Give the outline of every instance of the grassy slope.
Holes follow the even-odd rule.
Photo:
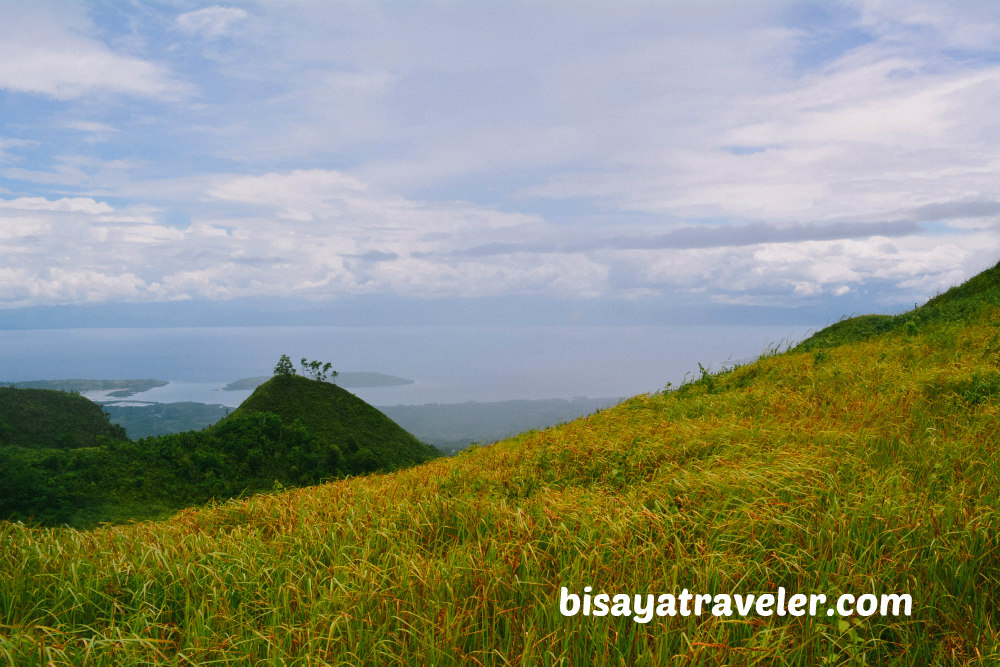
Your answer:
[[[166,522],[80,531],[0,527],[0,658],[19,665],[58,663],[266,664],[675,665],[992,665],[1000,662],[1000,466],[997,459],[1000,361],[1000,306],[995,302],[965,313],[966,323],[942,318],[840,346],[773,356],[667,394],[641,396],[587,418],[388,475],[365,477],[182,512]],[[915,612],[910,618],[676,617],[641,625],[629,619],[559,616],[560,585],[612,592],[772,592],[779,586],[803,593],[910,593]]]
[[[110,423],[100,406],[81,396],[53,390],[0,387],[0,445],[9,445],[33,448],[73,448],[94,446],[99,435],[121,440],[125,439],[124,429]]]
[[[231,416],[255,412],[270,412],[278,415],[287,424],[298,422],[310,432],[325,441],[335,444],[346,454],[366,446],[385,466],[404,466],[428,460],[438,455],[434,449],[422,443],[375,408],[349,392],[335,385],[298,376],[278,377],[271,379],[257,388]]]
[[[822,330],[799,344],[795,349],[799,351],[819,350],[847,343],[864,340],[893,331],[904,331],[911,335],[916,333],[920,327],[930,323],[964,323],[985,305],[1000,303],[1000,262],[993,267],[931,299],[925,304],[911,311],[896,316],[880,315],[865,315],[844,319]]]

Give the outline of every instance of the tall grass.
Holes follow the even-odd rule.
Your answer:
[[[184,511],[165,521],[79,531],[0,524],[0,665],[640,665],[1000,665],[1000,475],[997,382],[1000,372],[1000,308],[981,309],[968,323],[934,322],[829,349],[778,354],[663,394],[640,396],[586,418],[392,474],[370,476]],[[579,593],[588,584],[595,592],[656,593],[766,593],[780,587],[803,593],[909,593],[915,606],[910,617],[667,617],[643,625],[628,618],[562,617],[558,606],[560,585]]]

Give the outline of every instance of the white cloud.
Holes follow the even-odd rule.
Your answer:
[[[860,24],[878,34],[885,40],[900,44],[917,44],[922,50],[943,48],[994,51],[1000,38],[1000,22],[997,18],[997,6],[995,0],[965,0],[956,12],[953,6],[935,1],[916,0],[856,0],[851,3],[860,11]]]
[[[989,265],[1000,252],[1000,236],[995,228],[934,235],[788,242],[700,248],[604,249],[598,241],[581,250],[461,254],[471,240],[518,238],[526,242],[559,233],[537,218],[504,213],[463,203],[432,204],[377,194],[361,181],[339,172],[307,171],[232,178],[215,184],[210,195],[232,207],[229,216],[196,220],[184,227],[161,224],[151,208],[118,209],[92,198],[0,198],[0,257],[6,270],[0,273],[0,305],[112,300],[224,299],[267,294],[313,298],[372,293],[430,296],[478,296],[537,293],[578,297],[660,293],[694,294],[724,302],[793,304],[802,299],[843,296],[875,280],[897,284],[896,297],[923,298]],[[284,212],[294,200],[301,215],[282,220],[268,215],[267,211]],[[259,214],[245,216],[244,204]]]
[[[120,132],[121,130],[106,123],[83,120],[70,120],[59,124],[60,127],[82,133],[85,136],[84,141],[91,144],[109,141],[115,134]]]
[[[995,176],[1000,165],[1000,119],[987,108],[1000,103],[1000,66],[985,66],[971,71],[961,68],[897,78],[894,72],[906,66],[916,72],[926,69],[924,62],[888,57],[862,47],[823,72],[803,79],[794,89],[779,94],[736,98],[711,113],[679,144],[625,154],[610,169],[557,176],[548,184],[527,188],[524,193],[531,196],[601,198],[621,209],[669,213],[682,217],[721,216],[795,220],[858,216],[874,219],[900,209],[936,202],[969,199],[1000,200],[1000,181]],[[747,147],[743,150],[726,150],[729,146]]]
[[[459,236],[538,223],[538,218],[495,211],[459,202],[431,204],[373,192],[356,178],[338,172],[315,170],[222,179],[210,189],[210,195],[235,207],[230,217],[198,220],[182,228],[158,223],[149,208],[119,210],[91,198],[32,198],[0,199],[0,256],[10,271],[0,276],[0,304],[8,306],[42,302],[224,298],[268,294],[316,297],[375,292],[477,296],[513,292],[552,291],[576,294],[598,291],[606,269],[583,256],[560,256],[544,262],[528,257],[452,262],[445,256]],[[243,206],[248,206],[259,215],[239,215]],[[284,217],[277,219],[266,214],[270,210]]]
[[[924,293],[980,270],[998,253],[997,204],[1000,200],[1000,76],[990,4],[973,3],[970,12],[921,3],[872,1],[840,6],[831,24],[790,26],[786,2],[732,4],[722,13],[698,3],[438,5],[292,3],[197,7],[123,5],[113,22],[102,9],[90,18],[74,4],[9,4],[0,29],[0,88],[59,99],[21,99],[31,118],[4,128],[25,138],[0,140],[5,182],[0,214],[0,304],[235,297],[265,294],[323,297],[366,293],[471,296],[532,293],[623,297],[674,292],[730,302],[798,303],[864,294],[865,286],[881,284]],[[197,82],[198,92],[165,112],[109,93],[160,99],[180,98],[192,91],[174,71]]]
[[[68,100],[96,93],[118,93],[144,97],[175,99],[188,94],[190,87],[174,79],[166,68],[134,56],[118,54],[87,34],[90,23],[86,16],[73,10],[73,6],[64,4],[26,3],[5,6],[3,19],[0,23],[0,89],[22,93],[33,93]]]
[[[0,228],[0,242],[7,240],[40,235],[49,232],[51,227],[48,221],[31,217],[9,216],[0,216],[4,224]]]
[[[591,201],[606,209],[666,214],[673,217],[800,222],[849,217],[870,220],[884,219],[898,210],[935,202],[1000,199],[1000,181],[995,176],[1000,165],[1000,118],[990,110],[1000,104],[1000,69],[995,60],[946,57],[910,35],[898,43],[888,27],[880,27],[887,37],[853,47],[837,59],[818,67],[798,69],[789,66],[798,41],[807,42],[809,35],[772,31],[770,49],[733,51],[745,59],[742,67],[732,62],[716,71],[713,56],[726,34],[690,46],[690,57],[711,64],[698,70],[706,81],[671,80],[682,92],[674,104],[666,95],[658,106],[660,122],[651,117],[629,124],[645,134],[644,146],[623,140],[583,164],[557,171],[546,181],[524,187],[523,196]],[[626,125],[620,114],[604,114],[590,136],[606,133],[605,127]],[[898,28],[899,19],[871,18],[862,25],[890,23]],[[632,111],[656,100],[628,99]],[[587,98],[578,85],[564,96]],[[746,75],[744,83],[728,80],[725,74]],[[676,108],[694,110],[692,115],[677,114]],[[769,83],[758,79],[760,73],[770,74]],[[626,78],[636,68],[620,68]],[[871,9],[882,17],[893,12]],[[938,11],[951,17],[962,12]],[[901,11],[908,3],[893,3]]]
[[[49,200],[43,197],[23,197],[12,199],[0,199],[0,209],[9,209],[27,211],[74,212],[79,212],[92,214],[107,213],[113,212],[113,208],[105,202],[99,202],[91,198],[82,197],[74,198],[61,198],[57,200]]]
[[[764,303],[792,305],[798,302],[787,299],[789,294],[795,297],[842,296],[876,280],[895,284],[895,289],[889,296],[893,301],[920,300],[961,282],[969,276],[994,264],[1000,252],[1000,235],[991,233],[949,235],[945,237],[919,236],[903,237],[890,242],[883,237],[853,240],[809,241],[692,250],[634,251],[618,256],[619,261],[630,265],[647,285],[656,285],[665,290],[706,290],[722,302]],[[748,299],[732,299],[739,294],[757,297]]]
[[[82,132],[98,134],[105,134],[118,131],[117,129],[105,123],[91,121],[75,120],[63,123],[62,127]]]
[[[409,241],[416,241],[427,234],[456,232],[464,230],[486,230],[532,224],[542,224],[537,216],[501,212],[460,202],[420,202],[373,190],[356,177],[335,170],[296,170],[288,173],[271,173],[260,176],[243,176],[222,180],[209,189],[208,194],[214,198],[242,204],[251,204],[273,210],[277,216],[292,223],[313,223],[325,230],[336,230],[357,238],[390,238],[399,235]]]
[[[234,26],[248,17],[248,13],[244,9],[229,7],[213,6],[180,14],[176,20],[177,25],[186,32],[202,35],[209,38],[221,37],[229,34]]]

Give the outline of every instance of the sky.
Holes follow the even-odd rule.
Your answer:
[[[97,2],[0,0],[0,328],[38,320],[38,312],[55,312],[95,325],[170,312],[173,323],[266,320],[269,313],[343,314],[365,323],[426,318],[460,322],[493,313],[516,325],[541,316],[559,322],[670,321],[772,319],[791,312],[813,319],[910,307],[1000,261],[1000,3],[986,1],[714,2],[209,2]]]

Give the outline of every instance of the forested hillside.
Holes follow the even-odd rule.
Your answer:
[[[38,442],[42,449],[11,445],[0,446],[0,518],[39,524],[90,527],[100,523],[164,517],[183,507],[285,487],[310,485],[336,478],[404,467],[438,456],[436,450],[420,442],[376,410],[348,392],[330,384],[299,377],[273,379],[261,387],[237,412],[204,430],[126,441],[122,427],[112,426],[96,404],[76,395],[44,390],[4,389],[12,395],[32,398],[8,403],[21,407],[9,413],[16,417],[5,432],[12,443]],[[68,437],[48,439],[24,414],[59,432],[83,421],[69,419],[75,413],[101,416],[94,421],[118,437],[113,440],[87,421],[87,430],[68,431]],[[85,444],[80,448],[59,447],[62,442]]]
[[[124,429],[110,422],[100,406],[81,396],[61,391],[0,386],[0,446],[13,446],[31,448],[74,448],[95,446],[101,437],[122,440],[126,439]]]

